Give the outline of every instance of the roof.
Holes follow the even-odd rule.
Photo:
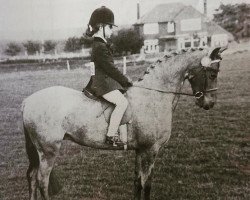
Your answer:
[[[208,21],[207,24],[207,31],[209,35],[210,36],[216,34],[223,34],[223,33],[228,35],[230,40],[233,40],[234,38],[234,36],[229,32],[223,28],[213,21]]]
[[[207,31],[209,36],[216,34],[227,34],[229,38],[229,40],[234,40],[234,38],[232,34],[217,24],[213,21],[209,21],[207,20],[205,15],[197,10],[193,7],[191,6],[187,6],[181,3],[171,3],[167,4],[160,4],[155,7],[150,11],[148,12],[139,19],[137,21],[134,25],[141,25],[147,23],[159,23],[164,22],[175,21],[179,19],[186,19],[191,17],[189,16],[196,17],[200,17],[204,19],[202,21],[206,23],[206,26],[202,26],[204,30],[201,31]]]
[[[169,21],[173,21],[174,19],[186,6],[181,3],[170,3],[168,4],[160,4],[144,15],[138,20],[137,20],[136,24],[152,23],[165,22]]]
[[[184,6],[184,8],[175,16],[175,20],[179,18],[182,19],[187,19],[191,17],[193,18],[200,17],[198,18],[203,18],[203,19],[207,17],[202,13],[196,9],[192,6],[188,5],[189,6]]]

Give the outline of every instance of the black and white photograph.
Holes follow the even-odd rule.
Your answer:
[[[250,200],[250,18],[250,0],[54,0],[0,0],[0,200],[192,200]]]

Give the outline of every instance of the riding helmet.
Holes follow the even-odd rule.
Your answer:
[[[98,8],[95,10],[93,12],[90,19],[89,24],[90,25],[93,27],[97,25],[98,24],[106,24],[116,26],[114,23],[114,15],[112,11],[108,8],[104,6],[103,6],[99,8]]]

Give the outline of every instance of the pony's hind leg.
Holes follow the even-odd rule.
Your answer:
[[[61,141],[59,144],[58,142],[56,143],[43,144],[41,150],[42,148],[42,151],[38,151],[39,156],[39,160],[40,162],[37,174],[38,185],[41,193],[42,198],[45,200],[49,200],[49,182],[51,181],[50,176],[51,173],[53,168],[56,157],[58,154],[61,145]]]
[[[27,177],[29,188],[29,199],[32,200],[36,200],[37,198],[37,174],[38,168],[34,168],[30,165],[27,171]]]
[[[35,147],[30,138],[29,132],[27,128],[24,125],[24,131],[26,143],[26,151],[28,156],[29,162],[29,167],[27,171],[27,177],[29,189],[29,199],[32,200],[36,200],[37,198],[37,173],[39,165],[39,159],[37,151]]]

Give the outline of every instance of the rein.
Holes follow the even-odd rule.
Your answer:
[[[162,90],[151,88],[141,86],[135,85],[132,86],[135,87],[142,88],[144,89],[151,90],[163,93],[167,93],[179,95],[194,96],[195,96],[194,94],[186,93],[179,92],[169,91]],[[206,93],[208,92],[212,92],[218,90],[218,88],[213,88],[205,91]]]
[[[163,93],[168,93],[180,95],[193,96],[195,95],[192,94],[179,92],[169,91],[162,90],[151,88],[141,86],[135,85],[132,86],[134,87],[143,88],[144,89],[151,90]]]

